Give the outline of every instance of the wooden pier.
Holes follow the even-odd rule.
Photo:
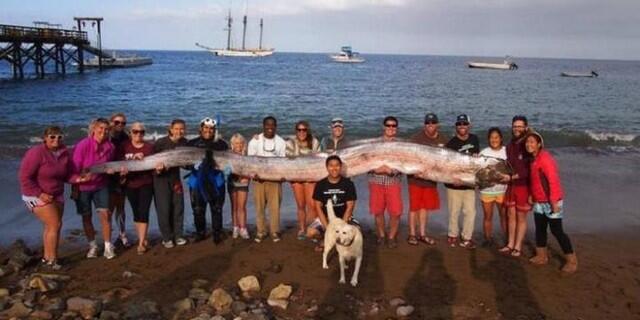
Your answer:
[[[81,31],[80,22],[88,18],[76,18],[78,25],[78,30],[69,30],[53,28],[42,28],[8,25],[0,25],[0,61],[7,61],[11,66],[14,79],[24,79],[26,71],[25,67],[31,62],[35,69],[35,75],[39,78],[44,78],[47,63],[55,64],[55,74],[66,74],[67,66],[75,62],[80,73],[84,72],[84,50],[100,57],[106,56],[101,49],[92,47],[87,37],[87,32]]]

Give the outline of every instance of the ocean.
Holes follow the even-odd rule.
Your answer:
[[[512,115],[523,114],[529,118],[531,126],[545,133],[546,141],[552,147],[593,147],[619,151],[637,151],[640,145],[640,61],[577,60],[521,58],[515,60],[520,68],[516,71],[499,71],[468,69],[464,62],[471,60],[502,60],[498,58],[481,58],[442,56],[366,55],[364,64],[348,65],[333,63],[326,54],[278,53],[263,59],[216,58],[207,52],[142,51],[136,54],[151,56],[155,64],[146,67],[75,74],[38,80],[13,81],[7,63],[0,63],[0,97],[0,146],[8,157],[20,157],[25,148],[37,141],[43,128],[51,124],[63,125],[67,135],[66,142],[71,144],[86,134],[86,126],[93,117],[106,117],[115,112],[126,112],[129,122],[142,121],[155,136],[164,135],[167,124],[175,117],[187,120],[189,134],[196,134],[198,121],[207,116],[219,115],[222,120],[221,131],[226,138],[235,132],[252,134],[260,130],[262,117],[273,114],[278,120],[280,135],[292,135],[295,121],[307,119],[317,135],[328,135],[328,120],[338,115],[345,119],[348,135],[359,138],[378,136],[381,131],[381,120],[389,114],[400,119],[399,135],[408,135],[421,127],[425,112],[435,112],[440,117],[443,131],[452,132],[455,115],[465,113],[471,117],[474,132],[484,138],[487,128],[497,126],[508,129]],[[567,78],[559,76],[561,71],[583,71],[598,70],[599,78]]]
[[[18,237],[38,240],[40,223],[27,213],[19,198],[17,168],[26,148],[39,141],[43,129],[50,124],[62,125],[66,133],[65,142],[71,145],[86,135],[86,128],[90,120],[97,117],[108,117],[115,112],[125,112],[129,123],[140,121],[146,125],[152,139],[164,135],[166,126],[174,118],[186,119],[188,135],[195,136],[200,119],[217,115],[222,119],[221,130],[225,138],[238,131],[248,136],[260,132],[262,117],[273,114],[278,120],[278,133],[292,136],[295,122],[308,119],[316,136],[329,134],[328,121],[337,115],[345,119],[347,134],[355,138],[375,137],[381,134],[383,117],[395,115],[400,121],[399,135],[406,137],[421,128],[424,115],[429,112],[437,112],[445,132],[452,134],[456,114],[465,113],[471,117],[474,132],[480,136],[482,145],[486,145],[486,129],[496,125],[509,132],[511,118],[518,114],[526,115],[532,127],[544,133],[546,145],[562,156],[562,164],[573,166],[562,172],[569,189],[567,207],[576,211],[589,211],[589,215],[581,218],[580,230],[594,231],[602,227],[640,226],[636,196],[639,188],[634,179],[638,177],[640,144],[640,61],[579,60],[520,58],[514,61],[520,66],[516,72],[468,69],[464,62],[472,60],[502,61],[501,59],[445,56],[365,55],[366,63],[351,65],[333,63],[326,54],[280,53],[261,59],[217,58],[206,52],[140,51],[136,54],[151,56],[155,64],[145,67],[49,77],[42,79],[10,80],[11,74],[7,64],[0,62],[0,171],[0,203],[4,206],[0,216],[0,243],[4,244]],[[604,203],[590,203],[599,193],[597,186],[589,186],[592,192],[584,193],[584,184],[606,180],[608,190],[617,190],[616,212],[605,217],[594,214],[610,210]],[[359,200],[355,216],[367,217],[366,182],[358,178]],[[284,186],[283,219],[295,220],[295,206],[288,186]],[[75,215],[73,202],[66,205],[64,222],[65,230],[80,227],[80,219]],[[560,78],[560,72],[598,70],[599,78]],[[433,223],[441,229],[446,227],[445,204]],[[191,228],[191,213],[187,202],[185,226]],[[254,219],[252,201],[248,201],[250,222]],[[229,221],[227,204],[225,208],[225,225]],[[481,222],[479,209],[477,223]]]

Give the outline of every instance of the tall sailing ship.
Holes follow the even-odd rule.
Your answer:
[[[263,18],[260,19],[260,27],[259,48],[246,48],[245,44],[247,24],[247,15],[245,14],[243,18],[243,25],[242,48],[231,48],[231,40],[232,24],[233,20],[231,16],[231,10],[226,18],[227,22],[227,28],[224,30],[227,31],[227,46],[223,49],[212,48],[196,43],[197,46],[207,50],[216,56],[243,57],[262,57],[271,55],[275,52],[273,48],[263,48],[262,44],[263,32]]]

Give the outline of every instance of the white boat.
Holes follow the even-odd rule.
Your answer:
[[[142,57],[135,55],[126,55],[118,54],[114,51],[109,57],[102,57],[102,68],[126,68],[142,66],[147,65],[151,65],[153,62],[150,57]],[[100,63],[98,55],[84,61],[84,66],[87,68],[100,68]]]
[[[471,68],[485,69],[504,70],[516,70],[518,69],[518,65],[513,62],[508,57],[502,62],[504,63],[498,63],[476,62],[467,62],[468,67]]]
[[[365,59],[361,57],[360,56],[358,52],[353,52],[350,46],[343,46],[340,53],[333,55],[329,56],[334,62],[343,63],[361,63],[365,61]]]
[[[215,56],[228,57],[263,57],[272,55],[274,53],[274,49],[270,48],[262,48],[263,23],[263,19],[260,19],[260,29],[259,48],[246,48],[245,46],[247,19],[246,13],[243,18],[243,29],[242,48],[231,48],[231,37],[232,21],[233,21],[230,10],[227,19],[227,28],[225,29],[227,32],[227,44],[226,48],[218,49],[220,48],[213,48],[197,43],[195,45],[210,52]]]
[[[562,71],[561,76],[566,77],[583,77],[594,78],[599,76],[599,74],[595,71],[593,70],[589,72],[563,72]]]

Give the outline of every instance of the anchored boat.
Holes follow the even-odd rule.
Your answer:
[[[151,65],[153,62],[150,57],[143,57],[135,55],[128,55],[118,54],[114,51],[109,55],[103,55],[102,60],[102,68],[126,68],[142,66],[147,65]],[[88,68],[100,68],[100,63],[98,55],[93,57],[93,58],[85,60],[84,66]]]
[[[476,62],[467,62],[468,67],[471,68],[485,69],[502,70],[517,70],[519,66],[515,63],[511,61],[510,57],[506,57],[503,63],[498,63]]]
[[[599,75],[596,71],[592,70],[589,72],[563,72],[562,71],[561,76],[566,77],[581,77],[594,78],[599,76]]]
[[[361,55],[357,52],[352,51],[352,50],[351,46],[343,46],[340,53],[333,55],[330,56],[331,58],[334,62],[343,63],[361,63],[365,61],[366,60],[359,56]]]
[[[274,53],[274,49],[270,48],[262,48],[263,26],[263,18],[260,19],[260,29],[259,48],[246,48],[245,45],[247,21],[247,14],[244,15],[243,20],[243,27],[242,48],[231,48],[231,33],[233,20],[231,16],[231,10],[226,18],[227,22],[227,28],[225,29],[227,32],[227,46],[223,49],[219,49],[213,48],[197,43],[195,45],[210,52],[215,56],[242,57],[260,57],[269,56]]]

